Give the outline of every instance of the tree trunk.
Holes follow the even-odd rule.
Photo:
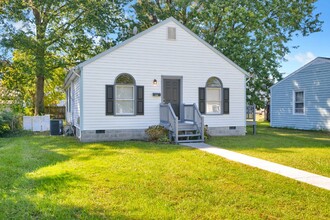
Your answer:
[[[34,114],[37,115],[43,115],[44,113],[44,83],[46,72],[46,61],[45,63],[46,48],[44,44],[44,41],[46,29],[47,24],[43,22],[42,21],[41,13],[40,12],[37,8],[33,6],[33,13],[35,17],[36,31],[36,38],[38,43],[37,43],[35,51],[36,67],[36,91],[35,106],[35,110]]]
[[[41,47],[36,50],[36,56],[35,54],[36,60],[36,93],[35,106],[35,110],[34,114],[37,115],[42,115],[44,112],[44,84],[46,67],[45,62],[45,49],[42,47]]]
[[[42,115],[44,112],[44,76],[42,75],[38,75],[36,81],[36,93],[35,110],[35,115]]]

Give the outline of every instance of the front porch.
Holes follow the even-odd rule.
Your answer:
[[[160,104],[160,124],[170,131],[169,132],[170,139],[176,143],[197,142],[204,142],[204,118],[199,111],[196,104],[182,104],[182,114],[179,120],[174,111],[170,103],[166,104]]]

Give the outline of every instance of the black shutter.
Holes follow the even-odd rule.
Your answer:
[[[229,88],[223,88],[223,114],[229,114],[229,96],[230,98],[229,92]]]
[[[106,85],[106,115],[114,115],[114,86],[112,85]]]
[[[144,86],[136,86],[136,114],[139,115],[144,115]]]
[[[205,89],[204,87],[200,87],[199,90],[199,109],[200,113],[205,114],[206,101],[205,96]]]

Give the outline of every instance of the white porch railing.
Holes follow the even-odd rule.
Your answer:
[[[196,126],[199,131],[200,132],[202,141],[204,141],[204,117],[203,117],[198,109],[196,104],[195,103],[193,104],[183,104],[183,119],[184,123],[186,121],[193,122]]]
[[[170,131],[171,131],[175,139],[175,143],[179,142],[178,141],[178,117],[176,116],[170,103],[166,104],[160,104],[160,123]]]

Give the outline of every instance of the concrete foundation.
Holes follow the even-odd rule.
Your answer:
[[[81,131],[81,135],[80,140],[83,142],[89,142],[110,141],[114,141],[137,140],[146,140],[147,138],[146,134],[144,129],[118,129],[114,130],[87,130]],[[235,127],[210,127],[209,126],[208,131],[211,136],[240,136],[245,135],[246,130],[246,126],[237,126]]]
[[[212,136],[242,136],[246,134],[246,127],[244,126],[232,126],[228,127],[208,127],[208,133]]]
[[[146,138],[145,130],[143,129],[118,129],[114,130],[90,130],[81,131],[81,136],[80,140],[83,142],[89,142],[108,141],[114,141],[135,140],[145,140]],[[104,133],[96,133],[98,132],[102,132],[104,131]]]

